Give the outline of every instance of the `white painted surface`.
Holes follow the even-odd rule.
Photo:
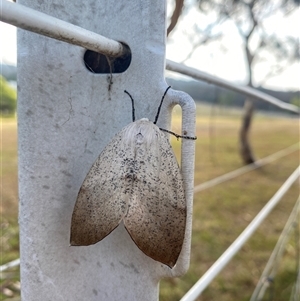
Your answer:
[[[181,275],[187,270],[189,262],[193,185],[194,141],[184,140],[182,144],[182,166],[187,198],[188,216],[185,244],[177,264],[172,270],[146,256],[138,249],[121,225],[101,242],[87,247],[69,247],[70,225],[73,208],[80,187],[89,169],[104,147],[117,132],[131,121],[131,102],[123,91],[128,90],[136,100],[136,119],[144,117],[154,120],[158,105],[167,86],[164,80],[165,56],[165,4],[162,0],[96,1],[47,1],[23,0],[19,3],[113,39],[124,42],[129,45],[132,51],[131,65],[125,73],[113,74],[111,89],[109,89],[108,75],[91,73],[85,68],[83,58],[85,49],[18,29],[18,106],[20,229],[22,300],[27,301],[43,301],[122,300],[158,300],[158,281],[163,277]],[[171,90],[167,95],[158,123],[159,127],[168,128],[172,106],[179,102],[183,110],[183,130],[193,137],[195,122],[195,105],[191,98],[184,93]]]

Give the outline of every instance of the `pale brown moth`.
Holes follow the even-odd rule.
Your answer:
[[[102,240],[122,222],[132,239],[140,250],[149,257],[170,267],[174,267],[181,251],[184,239],[186,220],[186,204],[182,177],[181,172],[171,146],[167,137],[156,124],[164,97],[170,86],[163,95],[154,123],[145,118],[135,121],[133,97],[126,91],[132,101],[133,122],[126,126],[118,133],[114,137],[101,153],[90,169],[79,191],[72,217],[70,242],[72,246],[84,246],[94,244]],[[197,139],[192,137],[176,135],[177,138]]]

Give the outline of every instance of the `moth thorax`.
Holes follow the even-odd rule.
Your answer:
[[[156,143],[158,136],[157,138],[157,133],[160,133],[159,128],[146,118],[144,118],[137,121],[133,122],[127,126],[123,136],[122,143],[126,144],[134,149],[137,145],[142,146],[147,149],[148,148],[154,143]]]

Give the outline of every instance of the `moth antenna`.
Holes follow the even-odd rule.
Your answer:
[[[124,90],[124,92],[128,95],[129,95],[130,98],[132,102],[132,119],[134,123],[135,120],[135,110],[133,97],[131,95],[128,91]]]
[[[166,90],[163,95],[159,106],[158,109],[154,122],[154,124],[156,124],[158,119],[162,104],[164,99],[167,92],[171,87],[170,85]]]
[[[180,135],[168,130],[160,128],[160,130],[168,133],[174,135],[177,139],[178,140],[179,138],[192,140],[196,140],[197,138],[196,136],[194,137],[182,135]]]

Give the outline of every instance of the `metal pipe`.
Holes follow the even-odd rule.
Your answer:
[[[295,181],[299,178],[300,174],[300,166],[299,166],[280,188],[276,193],[257,215],[247,227],[240,235],[210,268],[186,294],[180,301],[193,301],[197,299],[200,295],[212,281],[221,271],[229,262],[245,243],[277,204]]]
[[[0,21],[2,21],[26,30],[75,45],[81,46],[87,49],[104,54],[111,57],[118,57],[126,54],[127,50],[122,44],[118,42],[72,24],[48,15],[22,5],[10,2],[6,0],[1,0],[1,10]]]
[[[261,300],[265,294],[266,290],[272,285],[270,281],[274,279],[278,270],[280,262],[284,253],[286,249],[287,243],[292,231],[295,230],[295,224],[297,224],[297,219],[299,218],[300,206],[300,198],[299,196],[294,207],[283,230],[269,259],[254,291],[251,297],[250,301],[256,301]]]
[[[103,36],[48,15],[22,5],[3,0],[1,10],[0,21],[2,21],[26,30],[40,34],[75,45],[81,46],[87,49],[107,55],[111,57],[118,57],[126,54],[128,51],[121,43]],[[285,110],[300,113],[299,108],[294,105],[283,102],[269,95],[251,88],[237,85],[190,67],[168,60],[166,62],[166,69],[172,71],[187,75],[193,78],[217,85],[243,94],[250,97],[268,102]]]
[[[234,178],[261,167],[266,164],[267,164],[294,152],[299,149],[299,143],[297,143],[287,148],[270,155],[264,158],[260,159],[253,163],[234,170],[232,171],[202,183],[194,187],[194,193],[197,193],[206,189],[230,180]]]
[[[223,87],[229,89],[233,91],[238,92],[249,97],[268,102],[282,109],[300,114],[300,109],[296,106],[282,101],[276,98],[264,93],[252,88],[244,86],[237,85],[229,82],[220,78],[216,77],[202,71],[168,60],[166,62],[166,70],[177,72],[191,77],[195,79],[203,81]]]
[[[19,258],[17,259],[16,259],[12,261],[0,266],[0,272],[2,272],[6,270],[20,265],[20,258]]]

